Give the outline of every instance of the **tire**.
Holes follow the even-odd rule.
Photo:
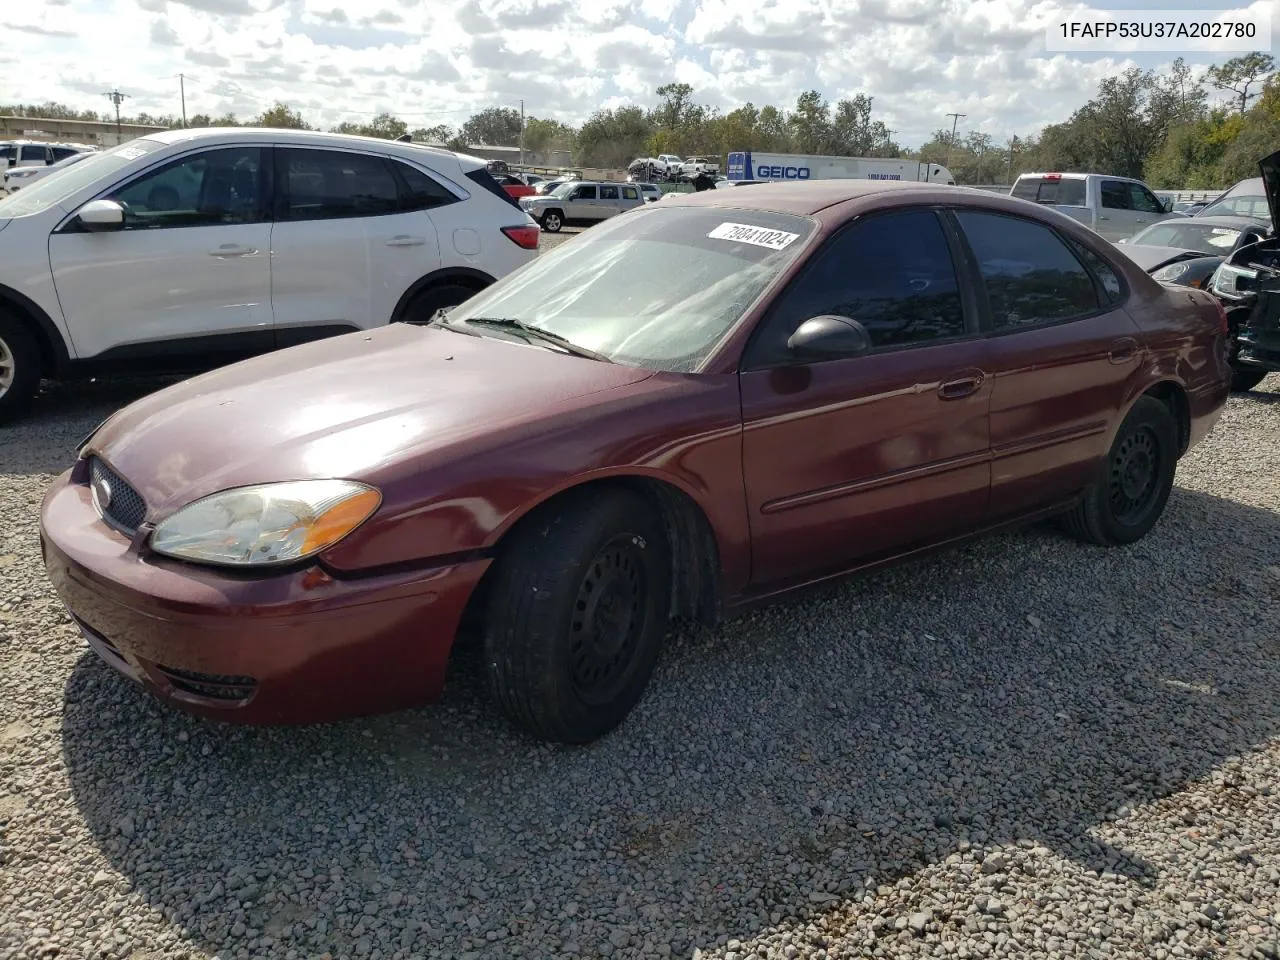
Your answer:
[[[418,293],[408,304],[400,318],[401,322],[417,324],[426,324],[431,320],[437,310],[443,307],[457,306],[478,292],[475,288],[455,283],[443,283],[426,289]]]
[[[1154,397],[1140,397],[1122,424],[1102,465],[1096,482],[1087,488],[1080,502],[1063,520],[1068,531],[1083,541],[1106,546],[1117,546],[1136,542],[1151,530],[1162,515],[1172,488],[1179,452],[1177,426],[1168,408]]]
[[[542,229],[551,233],[557,233],[563,228],[563,217],[559,210],[552,210],[545,213],[539,222]]]
[[[1233,366],[1231,388],[1232,392],[1247,392],[1259,385],[1265,378],[1269,371],[1262,369],[1239,366]]]
[[[25,411],[38,390],[42,372],[41,356],[38,343],[29,329],[9,312],[0,312],[0,423],[6,422]]]
[[[662,523],[643,497],[627,492],[586,496],[548,507],[542,515],[530,519],[498,560],[485,617],[484,650],[488,685],[495,702],[513,720],[540,740],[579,745],[598,739],[618,726],[638,703],[653,672],[668,625],[671,582],[670,550]]]

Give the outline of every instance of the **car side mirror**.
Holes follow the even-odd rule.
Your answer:
[[[125,221],[125,212],[123,206],[116,201],[105,199],[99,199],[88,202],[81,207],[77,215],[78,222],[87,230],[91,232],[104,232],[123,229]]]
[[[837,315],[821,315],[805,320],[787,340],[787,349],[798,358],[818,360],[858,356],[868,351],[872,345],[869,333],[861,323],[849,317]]]

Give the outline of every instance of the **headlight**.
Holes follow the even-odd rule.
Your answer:
[[[1189,264],[1185,263],[1176,263],[1162,267],[1151,274],[1152,278],[1164,282],[1174,282],[1189,272],[1190,268]]]
[[[216,493],[185,506],[158,525],[149,542],[154,552],[190,561],[220,565],[261,566],[290,563],[312,556],[338,542],[374,513],[382,501],[378,490],[357,482],[341,480],[307,480],[249,486]]]

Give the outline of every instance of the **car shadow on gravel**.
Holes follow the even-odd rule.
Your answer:
[[[76,455],[75,447],[95,427],[120,408],[182,379],[182,377],[161,377],[111,378],[45,383],[28,411],[11,423],[0,424],[0,475],[17,475],[58,474],[72,465]]]
[[[749,938],[782,919],[835,908],[865,886],[890,882],[970,847],[1041,846],[1088,869],[1150,882],[1151,868],[1136,854],[1099,841],[1099,826],[1183,787],[1280,732],[1280,647],[1273,626],[1280,581],[1280,514],[1178,488],[1159,527],[1128,550],[1089,549],[1043,527],[999,535],[674,638],[646,700],[616,734],[586,749],[552,749],[515,734],[487,705],[474,655],[464,656],[439,707],[328,727],[253,730],[215,725],[161,707],[86,653],[66,684],[62,737],[73,796],[102,851],[135,891],[204,951],[260,955],[405,949],[407,955],[475,956],[636,955],[660,942],[680,956],[731,937]],[[1025,869],[992,853],[980,866],[983,874]],[[1222,805],[1245,801],[1229,777],[1219,786]]]

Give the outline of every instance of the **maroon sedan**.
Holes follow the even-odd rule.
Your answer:
[[[489,683],[498,705],[539,737],[586,742],[617,726],[641,698],[673,616],[709,622],[742,605],[1001,526],[1061,514],[1071,532],[1094,544],[1127,545],[1148,533],[1163,512],[1179,458],[1212,429],[1229,392],[1224,315],[1207,293],[1161,285],[1074,220],[1026,202],[957,187],[862,181],[824,181],[702,193],[643,207],[541,257],[425,326],[399,324],[291,348],[189,380],[133,403],[100,426],[46,496],[42,528],[48,574],[99,657],[168,701],[208,717],[265,724],[319,721],[402,708],[436,699],[463,614],[480,626]]]

